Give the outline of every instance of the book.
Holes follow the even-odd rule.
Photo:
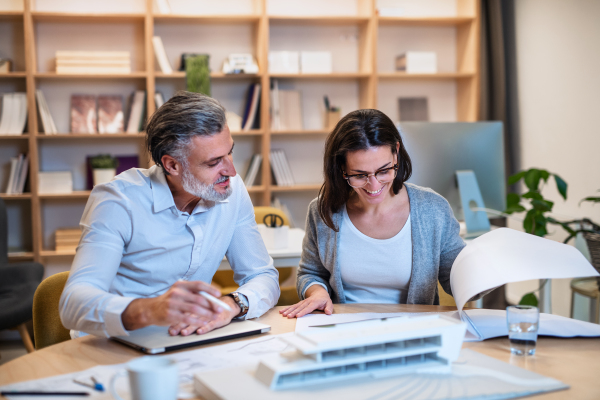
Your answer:
[[[171,14],[171,8],[168,0],[156,0],[156,4],[159,12],[161,14]]]
[[[399,121],[429,121],[428,106],[428,99],[425,97],[401,97],[398,99],[399,109]]]
[[[55,231],[55,251],[75,251],[79,243],[82,234],[81,229],[77,228],[60,228]]]
[[[250,162],[248,169],[244,178],[244,183],[246,187],[250,187],[254,185],[258,171],[261,165],[262,159],[262,155],[257,153],[258,154],[254,154]]]
[[[133,92],[131,106],[126,131],[128,133],[137,133],[143,130],[143,127],[146,107],[145,106],[146,100],[145,95],[145,91],[141,90]]]
[[[242,118],[238,115],[236,113],[229,111],[225,112],[227,124],[231,132],[238,132],[242,131]]]
[[[288,163],[286,158],[282,150],[272,149],[270,152],[270,160],[273,173],[277,186],[290,186],[294,185],[293,177],[291,174],[291,170]]]
[[[29,160],[28,155],[24,154],[19,154],[19,160],[16,173],[14,180],[13,188],[12,193],[15,194],[21,194],[24,192],[25,184],[27,179],[27,175],[29,164]]]
[[[281,150],[276,150],[276,152],[280,160],[280,162],[282,166],[283,172],[287,185],[294,185],[295,181],[286,155],[284,151],[280,149]]]
[[[96,95],[71,95],[71,108],[70,112],[71,116],[71,133],[97,133]]]
[[[14,110],[15,106],[15,102],[13,98],[13,93],[6,93],[2,95],[2,114],[0,120],[0,134],[4,134],[4,135],[9,133],[10,126],[12,125],[12,119],[15,112]]]
[[[123,98],[118,95],[100,95],[98,98],[98,132],[111,134],[118,133],[123,133],[124,127]]]
[[[13,194],[13,191],[14,183],[18,168],[18,157],[11,157],[10,162],[10,167],[9,178],[5,191],[6,194]]]
[[[27,98],[25,93],[5,93],[2,97],[2,114],[0,118],[0,134],[9,135],[21,135],[25,128],[27,120]]]
[[[242,125],[242,130],[247,131],[251,129],[256,127],[257,118],[257,114],[261,113],[259,105],[260,100],[261,84],[251,84],[249,90],[245,112]]]
[[[155,100],[156,109],[160,108],[164,103],[164,98],[161,92],[155,92],[154,98]]]
[[[152,41],[155,56],[160,67],[162,72],[166,74],[172,74],[173,70],[169,62],[162,40],[160,36],[153,36]]]
[[[281,122],[279,100],[279,85],[277,79],[272,79],[272,89],[270,94],[271,96],[271,130],[276,131],[281,130]]]
[[[45,97],[42,91],[38,89],[36,92],[36,99],[38,106],[38,111],[41,122],[40,126],[45,134],[53,134],[57,133],[55,129],[54,123],[51,116],[46,102]]]
[[[130,53],[127,51],[56,51],[56,74],[127,74],[131,73],[131,68]]]
[[[278,93],[279,103],[280,125],[280,130],[292,130],[301,131],[303,128],[301,105],[301,95],[299,91],[285,90],[279,90]]]

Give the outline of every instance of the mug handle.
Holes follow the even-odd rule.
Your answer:
[[[115,373],[112,377],[109,384],[109,389],[111,394],[115,399],[120,400],[124,400],[123,398],[119,396],[116,390],[115,385],[117,379],[121,377],[123,377],[127,375],[127,371],[122,371]]]

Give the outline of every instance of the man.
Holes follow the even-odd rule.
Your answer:
[[[169,331],[171,335],[203,333],[227,324],[234,318],[257,318],[276,304],[279,294],[278,274],[257,230],[252,204],[242,180],[236,173],[232,160],[234,143],[226,123],[224,109],[215,99],[196,93],[178,92],[153,115],[147,127],[147,146],[156,165],[148,169],[131,169],[121,174],[109,183],[96,186],[91,194],[81,219],[82,235],[67,283],[60,300],[60,315],[64,326],[75,331],[71,335],[77,337],[79,331],[101,336],[127,335],[129,331],[152,325],[170,326]],[[233,309],[228,311],[214,305],[198,293],[204,291],[216,297],[221,293],[209,284],[225,254],[234,272],[234,277],[240,287],[235,293],[219,298]]]

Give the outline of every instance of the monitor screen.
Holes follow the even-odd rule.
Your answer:
[[[412,162],[412,175],[408,182],[433,189],[448,200],[457,219],[464,220],[455,174],[456,170],[473,170],[475,174],[486,208],[504,211],[506,203],[506,182],[504,156],[503,126],[501,122],[495,122],[453,123],[408,122],[400,123],[399,128],[402,139]],[[489,213],[489,217],[497,216]]]

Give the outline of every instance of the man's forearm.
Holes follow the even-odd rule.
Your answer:
[[[121,318],[124,328],[129,331],[142,328],[153,324],[151,316],[152,298],[139,298],[132,301],[124,311],[121,316]]]

